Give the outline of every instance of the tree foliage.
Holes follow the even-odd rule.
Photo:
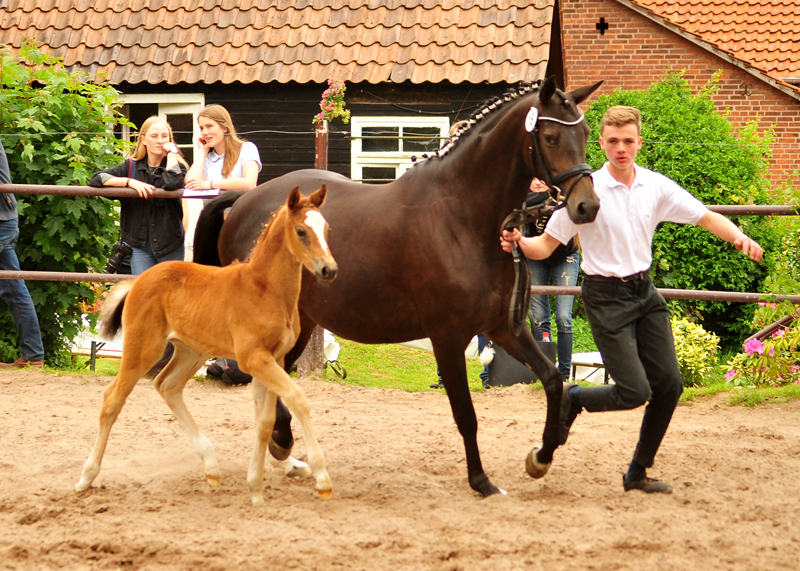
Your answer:
[[[0,136],[7,152],[13,183],[30,184],[85,185],[94,171],[118,164],[128,144],[113,137],[113,127],[127,122],[120,114],[119,92],[100,78],[90,78],[78,72],[67,72],[60,59],[41,51],[34,42],[26,42],[15,56],[6,46],[0,46]],[[17,194],[21,236],[16,247],[22,270],[79,272],[98,271],[104,267],[118,232],[115,202],[104,198]],[[47,362],[57,365],[66,364],[70,344],[82,326],[82,312],[95,301],[95,293],[86,283],[27,281],[39,317]],[[0,304],[0,358],[7,362],[18,355],[16,330],[7,306]]]
[[[772,132],[757,133],[757,117],[738,130],[733,128],[727,114],[718,112],[712,99],[717,87],[718,76],[694,96],[681,74],[673,74],[654,84],[646,91],[617,91],[600,97],[585,114],[594,140],[587,150],[587,158],[592,168],[600,168],[607,159],[596,141],[600,134],[600,122],[605,110],[614,105],[631,105],[641,110],[643,146],[637,157],[637,164],[668,176],[706,204],[769,204],[767,178]],[[656,231],[653,243],[653,274],[656,287],[687,289],[759,292],[771,268],[772,253],[778,248],[778,238],[769,220],[763,217],[732,217],[733,221],[746,233],[761,244],[766,254],[763,264],[752,263],[731,245],[716,238],[703,229],[689,225],[663,224]],[[750,331],[754,306],[750,304],[693,300],[670,301],[673,312],[701,320],[705,329],[718,335],[724,347],[737,346]]]

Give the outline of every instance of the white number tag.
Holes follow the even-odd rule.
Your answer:
[[[526,117],[525,123],[525,127],[528,132],[532,132],[536,126],[538,118],[538,110],[533,106],[528,113]]]

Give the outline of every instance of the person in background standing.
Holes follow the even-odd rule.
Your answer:
[[[527,259],[532,285],[551,285],[564,286],[576,286],[579,272],[580,257],[576,241],[573,237],[565,246],[560,244],[549,258],[542,260]],[[570,295],[555,295],[555,314],[557,329],[558,370],[566,380],[570,378],[573,346],[572,316],[574,296]],[[530,308],[531,324],[536,341],[543,341],[545,332],[552,342],[550,297],[546,295],[532,295],[530,299]],[[547,185],[535,177],[530,185],[529,203],[534,204],[547,198]],[[527,224],[524,235],[529,237],[541,235],[551,215],[550,213],[536,223]]]
[[[44,349],[38,319],[31,296],[23,280],[11,279],[0,279],[0,296],[8,305],[18,333],[21,356],[12,363],[0,363],[0,368],[43,367]],[[0,193],[0,270],[20,271],[19,261],[15,251],[15,246],[19,236],[18,215],[15,196],[11,193]],[[11,184],[10,171],[4,147],[0,140],[0,184]]]
[[[184,234],[182,200],[167,198],[157,199],[152,197],[156,188],[167,190],[183,189],[187,167],[174,140],[171,128],[165,120],[153,115],[142,124],[135,149],[130,158],[111,168],[95,173],[90,180],[89,186],[129,187],[137,191],[140,198],[129,197],[121,198],[121,218],[120,241],[131,247],[132,251],[130,261],[132,274],[138,275],[160,262],[171,260],[184,260]]]
[[[219,105],[213,104],[205,107],[197,118],[201,134],[197,142],[198,152],[186,178],[186,188],[196,190],[219,189],[223,191],[230,190],[251,190],[256,186],[258,175],[262,167],[258,149],[254,143],[245,141],[237,135],[230,115],[226,109]]]

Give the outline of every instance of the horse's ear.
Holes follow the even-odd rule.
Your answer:
[[[550,76],[545,80],[540,88],[539,95],[539,100],[543,105],[547,105],[552,97],[555,93],[557,88],[555,76]]]
[[[326,196],[328,191],[327,186],[323,184],[319,189],[310,195],[309,200],[316,208],[320,208],[325,201]]]
[[[302,197],[300,193],[299,187],[295,187],[290,193],[287,200],[287,206],[289,210],[294,210]]]
[[[582,87],[577,89],[570,92],[569,95],[575,102],[577,105],[585,100],[595,91],[600,87],[603,82],[602,80],[594,84]]]

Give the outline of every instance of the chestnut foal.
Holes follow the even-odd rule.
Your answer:
[[[322,282],[332,281],[338,269],[326,243],[327,223],[319,211],[328,192],[324,185],[306,198],[294,187],[285,204],[261,234],[248,261],[221,268],[182,262],[164,262],[153,267],[133,281],[120,283],[112,289],[100,315],[102,336],[110,339],[122,327],[124,334],[122,359],[119,374],[105,390],[101,411],[99,433],[75,490],[81,492],[87,489],[98,474],[110,431],[128,396],[138,381],[162,356],[169,341],[175,346],[174,356],[154,380],[154,385],[180,422],[204,462],[206,479],[213,486],[219,486],[220,470],[211,442],[198,428],[183,402],[182,393],[186,383],[210,355],[237,359],[241,368],[260,382],[254,382],[256,439],[247,477],[253,505],[263,505],[263,467],[274,424],[276,399],[279,395],[300,421],[308,452],[308,460],[319,496],[324,499],[332,498],[332,484],[326,469],[324,455],[316,439],[310,418],[309,404],[304,394],[284,370],[284,356],[294,346],[300,331],[298,303],[303,265]]]

